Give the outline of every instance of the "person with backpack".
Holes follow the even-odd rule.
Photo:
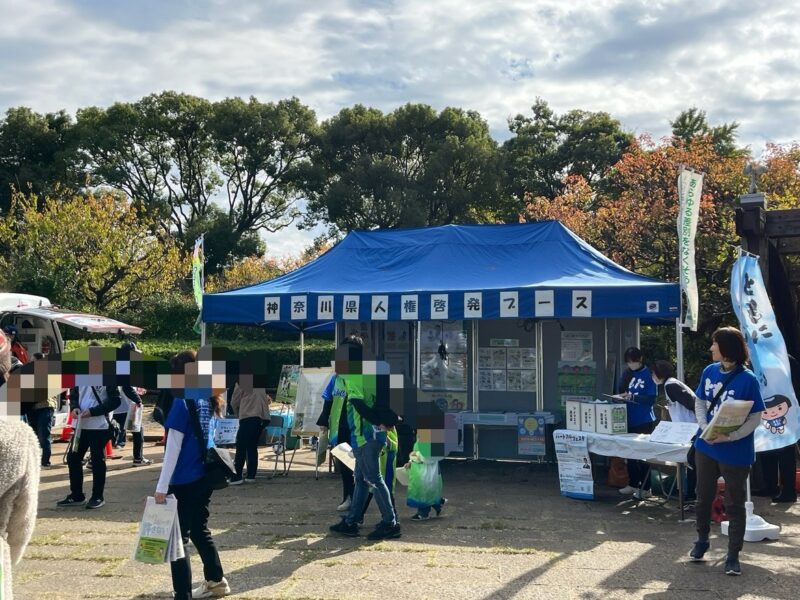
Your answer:
[[[163,464],[154,496],[157,503],[166,503],[167,494],[172,494],[176,499],[181,532],[187,556],[171,563],[171,569],[174,597],[179,600],[220,597],[230,594],[231,590],[223,570],[218,552],[208,526],[210,503],[213,489],[205,477],[204,455],[209,436],[213,436],[213,421],[223,416],[224,402],[220,395],[207,399],[198,400],[174,398],[165,423],[168,432]],[[201,559],[204,569],[204,582],[192,590],[191,562],[188,553],[188,543],[190,538]],[[173,366],[178,364],[185,365],[196,360],[196,353],[190,349],[181,353],[173,359]]]
[[[70,394],[70,407],[73,418],[77,420],[72,449],[68,457],[68,462],[70,485],[70,494],[56,504],[60,508],[85,505],[87,509],[97,509],[105,504],[104,493],[106,474],[105,446],[112,436],[110,415],[119,405],[121,400],[118,388],[114,386],[85,386],[72,388]],[[87,503],[83,490],[83,474],[82,463],[87,450],[90,451],[91,469],[93,477],[92,486],[92,495]]]
[[[750,356],[744,336],[737,328],[723,327],[713,332],[710,350],[714,362],[705,368],[695,393],[698,399],[696,403],[696,416],[701,430],[705,430],[721,403],[732,400],[753,401],[749,416],[740,427],[727,435],[719,434],[706,441],[698,434],[694,443],[697,479],[696,527],[698,536],[690,552],[690,561],[701,562],[710,546],[709,538],[712,504],[717,492],[717,481],[721,475],[725,481],[724,504],[729,521],[728,548],[724,571],[728,575],[736,576],[742,573],[739,559],[746,529],[746,512],[747,480],[755,460],[754,433],[760,422],[764,408],[759,381],[753,372],[745,367]]]

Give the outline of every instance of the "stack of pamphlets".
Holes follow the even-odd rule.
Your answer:
[[[166,498],[166,504],[156,504],[154,497],[148,497],[135,548],[133,558],[137,561],[150,564],[160,564],[173,561],[184,557],[185,553],[181,536],[177,508],[177,500],[171,495]]]
[[[719,404],[713,417],[700,436],[704,440],[708,441],[720,435],[727,435],[740,428],[748,417],[751,409],[753,405],[753,401],[745,400],[728,400]]]

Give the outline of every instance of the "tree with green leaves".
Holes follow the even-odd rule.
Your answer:
[[[509,128],[513,136],[503,144],[505,183],[508,193],[516,199],[517,208],[524,207],[526,195],[552,199],[564,193],[569,177],[581,177],[592,186],[597,188],[610,169],[621,157],[632,141],[632,136],[621,129],[621,124],[607,113],[573,110],[562,115],[556,114],[544,99],[537,98],[532,108],[532,116],[519,115],[509,120]]]
[[[737,130],[739,126],[738,122],[726,123],[712,127],[708,123],[705,111],[693,107],[683,111],[670,123],[674,140],[679,141],[686,145],[697,139],[710,139],[717,154],[724,157],[742,157],[748,154],[746,150],[738,147],[736,141]]]
[[[10,210],[0,221],[0,243],[6,250],[0,261],[5,288],[49,297],[54,303],[80,310],[98,311],[113,315],[137,308],[146,300],[156,295],[172,292],[188,271],[188,266],[172,237],[154,234],[127,199],[119,194],[78,196],[65,200],[43,199],[18,193],[13,197]]]
[[[63,110],[56,113],[39,114],[26,107],[16,107],[8,110],[0,123],[0,209],[4,212],[9,209],[14,190],[41,195],[55,193],[58,187],[75,190],[83,184],[83,178],[73,140],[73,119]]]
[[[407,104],[388,114],[360,105],[344,109],[322,126],[311,161],[305,172],[305,190],[308,197],[308,214],[304,225],[311,226],[322,220],[331,223],[340,231],[359,229],[389,228],[471,222],[487,219],[500,203],[498,154],[496,144],[489,134],[488,126],[478,113],[449,107],[438,113],[428,105]]]

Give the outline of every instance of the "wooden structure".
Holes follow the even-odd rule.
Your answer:
[[[800,357],[800,328],[797,323],[800,319],[800,209],[776,210],[767,210],[767,202],[763,193],[751,193],[740,197],[740,206],[736,213],[736,229],[741,238],[742,247],[750,253],[758,255],[763,277],[773,304],[778,324],[785,337],[788,352],[795,357]]]

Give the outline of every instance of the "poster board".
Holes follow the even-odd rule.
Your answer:
[[[518,455],[541,456],[545,456],[546,452],[545,435],[545,418],[533,416],[518,416]]]
[[[574,498],[590,500],[594,498],[593,493],[593,479],[586,434],[581,432],[564,430],[555,430],[554,435],[554,444],[558,465],[560,489],[561,495]]]
[[[236,439],[239,427],[239,419],[235,418],[221,418],[216,420],[216,425],[214,431],[214,441],[217,446],[235,445]]]
[[[300,370],[295,406],[294,419],[292,430],[292,434],[296,436],[302,436],[319,435],[320,431],[316,422],[322,411],[324,403],[321,396],[333,373],[333,368],[327,367],[325,368],[304,368]]]
[[[301,367],[298,365],[283,365],[280,376],[276,393],[275,402],[286,404],[294,404],[296,397],[300,371]]]

